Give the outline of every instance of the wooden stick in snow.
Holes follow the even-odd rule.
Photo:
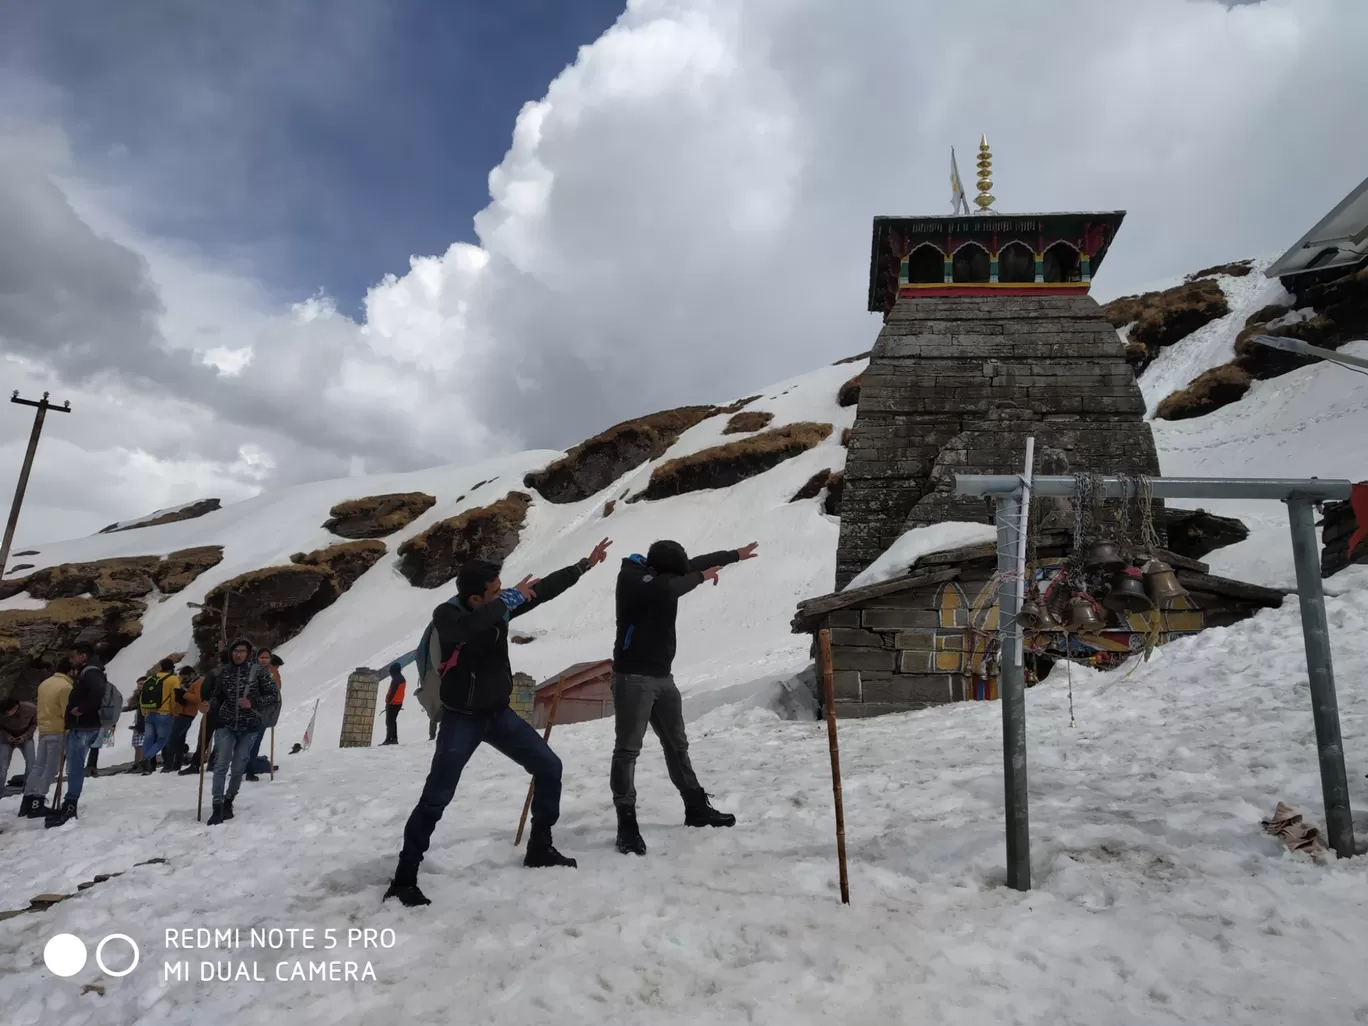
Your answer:
[[[198,751],[200,766],[197,811],[197,822],[202,820],[202,810],[205,770],[207,752],[206,745],[207,712],[202,711]]]
[[[823,627],[819,632],[819,649],[823,679],[824,705],[827,723],[835,813],[841,899],[843,904],[850,904],[848,881],[843,806],[834,697],[834,683],[829,630]]]
[[[543,737],[543,742],[548,742],[556,717],[565,679],[562,674],[557,684]],[[535,785],[535,780],[530,781],[515,838],[515,847],[520,845],[529,812]],[[535,699],[533,709],[535,710]]]

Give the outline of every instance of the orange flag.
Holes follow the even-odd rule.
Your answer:
[[[1368,538],[1368,482],[1361,482],[1353,485],[1350,502],[1356,518],[1358,526],[1356,530],[1349,540],[1348,550],[1351,561],[1358,545]]]

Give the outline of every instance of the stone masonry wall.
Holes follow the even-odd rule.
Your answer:
[[[1158,476],[1159,464],[1142,397],[1116,332],[1090,297],[1030,297],[901,298],[885,321],[865,372],[846,465],[836,580],[839,589],[880,555],[906,528],[948,520],[992,522],[991,502],[951,495],[954,473],[1018,473],[1023,465],[1025,437],[1035,435],[1038,455],[1060,464],[1052,472],[1094,471]]]

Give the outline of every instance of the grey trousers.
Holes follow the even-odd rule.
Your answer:
[[[10,766],[14,750],[20,751],[24,760],[26,782],[33,769],[34,755],[34,741],[31,737],[21,745],[13,745],[6,741],[0,741],[0,791],[4,788],[8,782]]]
[[[688,755],[688,742],[682,712],[682,698],[672,677],[651,677],[640,675],[615,673],[612,680],[616,733],[610,773],[610,783],[615,806],[633,808],[636,802],[634,772],[648,723],[660,741],[671,782],[683,794],[700,789]]]
[[[25,796],[39,796],[46,797],[48,791],[56,781],[58,776],[65,733],[59,733],[40,735],[37,740],[35,763],[30,767],[24,790]]]

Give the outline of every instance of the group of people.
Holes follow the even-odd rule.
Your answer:
[[[221,665],[206,678],[187,665],[178,670],[169,658],[139,682],[126,706],[107,679],[103,662],[89,643],[79,641],[39,686],[35,703],[8,699],[0,707],[0,782],[6,778],[13,751],[21,751],[26,767],[19,816],[45,819],[45,826],[56,827],[76,818],[86,775],[98,775],[98,753],[124,711],[135,710],[135,769],[145,775],[156,772],[159,757],[163,773],[196,774],[213,767],[211,826],[234,818],[233,803],[245,774],[250,779],[266,728],[274,725],[280,706],[279,661],[269,649],[255,649],[248,638],[238,638],[220,658]],[[195,753],[190,756],[188,740],[197,715],[203,717]],[[48,805],[48,795],[55,783],[59,799]]]
[[[419,674],[440,686],[440,716],[432,719],[437,728],[436,749],[420,798],[405,824],[402,849],[385,898],[395,897],[407,907],[431,904],[418,885],[417,872],[436,826],[454,796],[463,769],[479,745],[487,742],[533,776],[532,820],[524,866],[576,868],[576,860],[561,854],[552,843],[552,829],[559,817],[562,782],[562,762],[532,726],[511,709],[512,675],[508,645],[508,623],[569,590],[587,571],[606,560],[610,540],[603,539],[586,558],[540,579],[529,577],[505,589],[499,565],[480,560],[467,561],[457,574],[457,595],[435,608],[429,630],[437,639],[438,660],[424,665],[420,644]],[[677,541],[656,541],[645,554],[623,559],[616,584],[616,623],[612,686],[615,714],[615,740],[608,780],[617,817],[616,849],[624,854],[647,854],[636,816],[635,767],[648,724],[660,740],[669,776],[683,799],[686,826],[731,827],[736,817],[713,808],[691,765],[680,693],[672,677],[678,600],[707,581],[717,585],[720,567],[755,557],[757,544],[691,558]]]

